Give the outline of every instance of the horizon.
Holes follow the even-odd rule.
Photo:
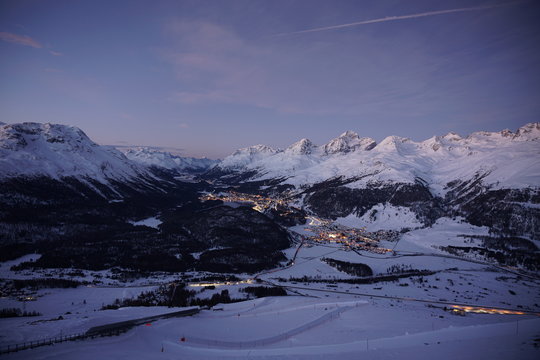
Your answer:
[[[313,142],[314,145],[318,147],[323,146],[334,139],[350,131],[356,133],[360,138],[364,137],[373,139],[378,144],[388,137],[395,136],[408,139],[414,142],[419,142],[426,141],[435,136],[444,136],[453,133],[458,135],[463,138],[464,138],[477,132],[481,132],[485,130],[480,130],[470,133],[464,134],[453,131],[450,131],[445,134],[435,134],[432,136],[424,139],[416,140],[400,136],[399,134],[391,134],[379,139],[372,138],[369,135],[363,136],[356,131],[348,129],[333,137],[332,137],[321,143],[317,143]],[[179,148],[160,146],[129,144],[100,144],[98,145],[111,146],[117,148],[145,148],[156,151],[169,153],[173,155],[184,157],[183,152],[184,154],[185,149]],[[261,145],[270,147],[275,150],[282,151],[303,139],[312,140],[308,138],[299,138],[288,145],[283,147],[275,147],[268,144],[251,144],[246,147],[238,148],[220,158],[212,158],[204,156],[199,157],[192,156],[196,158],[208,158],[214,160],[222,160],[226,157],[233,154],[235,151],[249,147]],[[540,124],[540,122],[530,122],[517,127],[518,128],[508,128],[492,131],[494,133],[499,133],[503,131],[508,130],[514,133],[521,128],[531,124]]]
[[[284,148],[305,137],[317,144],[323,144],[349,129],[380,142],[384,137],[394,135],[418,141],[452,132],[465,136],[477,131],[515,130],[521,126],[538,121],[540,112],[540,52],[536,50],[540,34],[536,21],[540,12],[539,4],[532,1],[457,1],[450,5],[445,2],[413,1],[296,1],[162,1],[158,3],[139,0],[113,2],[58,1],[53,3],[25,1],[4,1],[0,6],[0,73],[3,79],[0,89],[0,121],[8,123],[31,122],[66,124],[79,127],[96,143],[107,145],[173,148],[190,157],[223,158],[238,149],[258,144]]]
[[[84,129],[77,127],[78,129],[83,131],[91,140],[101,146],[113,147],[119,150],[122,149],[129,149],[142,148],[154,151],[168,153],[175,156],[201,159],[206,158],[212,160],[221,161],[226,157],[232,154],[238,150],[256,146],[267,146],[278,151],[282,151],[302,140],[306,139],[310,141],[312,140],[308,138],[300,138],[283,147],[276,147],[266,144],[252,144],[245,147],[239,147],[222,157],[193,156],[185,155],[185,149],[176,147],[151,145],[129,144],[102,144],[95,141],[92,137],[88,135]],[[330,138],[321,143],[316,143],[312,141],[313,145],[317,147],[321,147],[327,144],[331,141],[351,131],[361,138],[369,138],[373,140],[378,144],[385,140],[386,138],[395,136],[399,138],[407,139],[417,143],[429,140],[433,137],[441,137],[450,134],[456,134],[462,138],[466,138],[471,135],[478,132],[485,132],[485,130],[481,130],[466,134],[450,131],[445,134],[437,134],[425,139],[416,140],[395,134],[388,135],[378,139],[368,136],[362,136],[353,130],[349,129],[340,133],[340,134]],[[529,125],[540,125],[540,122],[531,122],[522,125],[514,129],[510,128],[506,128],[493,131],[490,133],[500,133],[504,131],[510,131],[511,133],[515,133],[520,129]],[[39,123],[40,124],[45,124],[69,126],[74,126],[69,124]],[[18,123],[6,123],[0,122],[0,125],[12,125]]]

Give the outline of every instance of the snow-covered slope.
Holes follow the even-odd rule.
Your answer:
[[[181,157],[167,152],[160,151],[147,147],[136,147],[132,148],[124,148],[118,149],[125,154],[127,158],[134,161],[149,167],[153,167],[162,168],[179,173],[190,172],[200,173],[205,171],[217,164],[219,161],[206,158]]]
[[[331,154],[342,153],[346,153],[351,152],[357,150],[370,150],[376,146],[376,142],[370,138],[360,138],[357,133],[351,131],[347,131],[323,146],[323,153],[327,155]]]
[[[271,157],[276,154],[282,152],[281,150],[277,150],[267,146],[263,145],[257,145],[249,147],[240,149],[236,151],[231,155],[222,160],[219,166],[221,169],[232,170],[239,170],[256,167],[257,163],[263,161],[267,158]]]
[[[321,217],[334,218],[357,217],[367,224],[384,227],[391,223],[395,229],[428,226],[442,216],[461,216],[474,225],[489,227],[494,231],[512,235],[540,236],[540,123],[530,123],[515,131],[505,130],[498,132],[478,132],[465,137],[452,133],[418,142],[396,136],[390,136],[378,143],[369,138],[362,138],[352,131],[348,131],[324,145],[317,146],[305,138],[282,151],[261,146],[251,147],[247,157],[245,149],[228,156],[207,175],[228,183],[269,180],[263,183],[271,185],[263,190],[278,192],[286,188],[288,196],[297,194],[298,203]]]
[[[153,178],[146,168],[131,161],[116,149],[99,145],[90,140],[83,131],[75,127],[55,124],[25,123],[19,124],[5,124],[0,126],[0,178],[29,177],[46,176],[56,180],[68,177],[74,177],[80,179],[88,178],[107,185],[111,180],[122,181],[130,181],[144,177]]]
[[[316,183],[340,176],[347,178],[362,178],[346,186],[353,188],[381,182],[404,183],[413,184],[419,180],[428,184],[433,194],[444,195],[446,185],[453,181],[471,179],[478,175],[484,176],[482,182],[494,188],[518,188],[538,186],[540,182],[540,123],[531,123],[520,128],[515,133],[508,130],[497,132],[477,132],[463,138],[453,132],[443,136],[436,136],[421,142],[395,136],[389,136],[377,144],[373,139],[360,137],[350,130],[321,146],[315,146],[309,139],[303,139],[283,151],[260,145],[240,150],[225,158],[218,166],[222,171],[257,171],[251,180],[258,180],[274,178],[287,178],[284,183],[299,186]]]

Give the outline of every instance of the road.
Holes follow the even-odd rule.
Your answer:
[[[271,283],[276,286],[288,289],[294,289],[312,291],[332,293],[350,295],[374,298],[378,298],[425,303],[446,305],[455,309],[462,308],[468,308],[471,310],[475,309],[494,310],[499,310],[508,314],[531,315],[540,316],[540,312],[527,311],[527,310],[511,308],[488,306],[480,304],[469,304],[452,302],[436,300],[422,299],[406,297],[379,295],[370,294],[366,293],[350,292],[335,290],[322,289],[288,285],[275,284]],[[485,312],[489,314],[489,311]]]

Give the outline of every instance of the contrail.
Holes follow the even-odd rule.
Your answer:
[[[316,32],[331,30],[362,25],[375,23],[392,21],[424,17],[447,14],[451,13],[476,11],[495,8],[518,3],[517,1],[512,3],[505,3],[493,5],[478,6],[474,7],[442,10],[399,16],[392,16],[381,18],[350,23],[331,26],[309,29],[299,31],[277,34],[273,36],[278,36]]]

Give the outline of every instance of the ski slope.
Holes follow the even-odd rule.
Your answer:
[[[449,315],[438,309],[428,308],[422,305],[383,301],[355,301],[340,299],[322,299],[294,296],[223,305],[223,311],[206,310],[193,317],[161,320],[146,326],[140,326],[121,336],[66,343],[24,351],[6,356],[11,359],[93,359],[98,358],[121,359],[356,359],[433,359],[535,359],[539,353],[534,344],[540,328],[540,318],[530,316],[512,317],[497,315],[477,315],[464,317]],[[305,326],[331,313],[326,321],[314,326]],[[280,339],[268,343],[260,341],[271,337]]]

